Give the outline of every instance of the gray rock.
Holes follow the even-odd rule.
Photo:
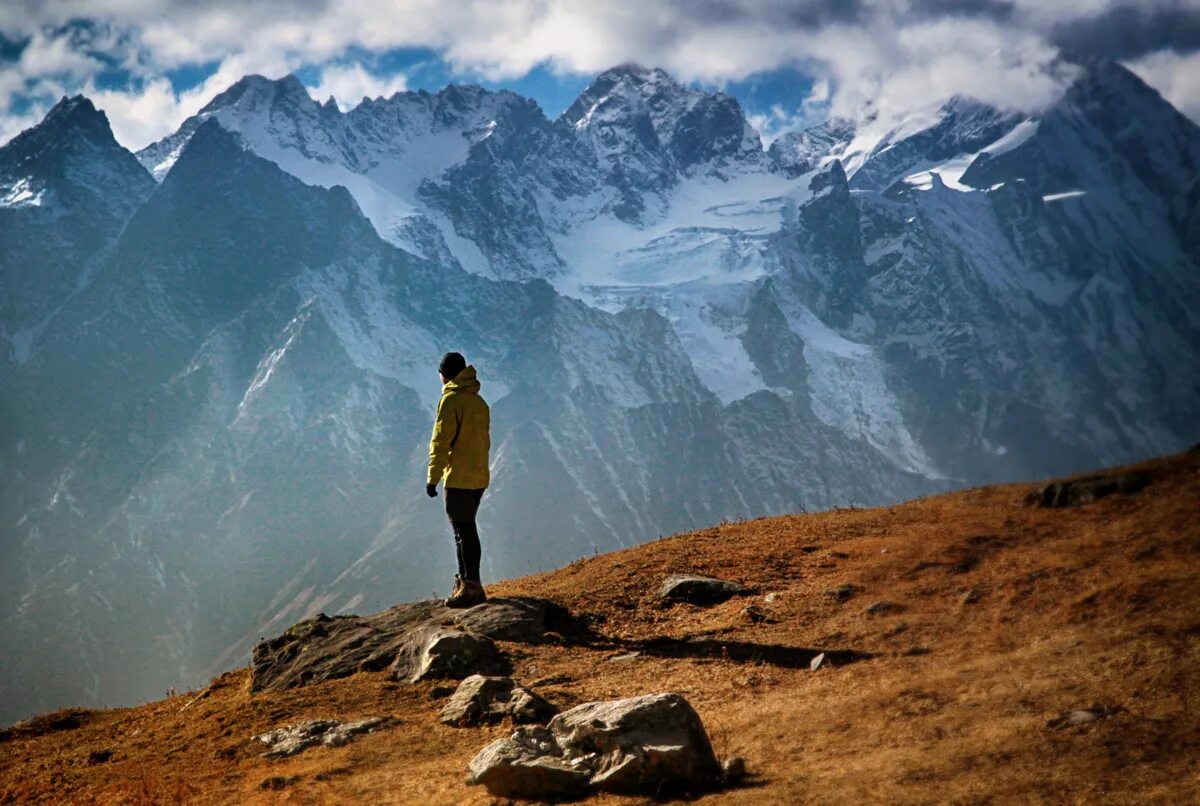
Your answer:
[[[826,653],[822,652],[814,657],[810,662],[810,666],[809,667],[811,671],[816,671],[826,662]]]
[[[492,795],[535,798],[559,795],[577,795],[588,787],[592,772],[584,765],[574,764],[567,760],[553,735],[544,728],[521,728],[508,739],[497,740],[480,751],[471,761],[468,783],[485,786]]]
[[[383,717],[373,717],[367,719],[346,723],[335,720],[310,720],[270,731],[252,737],[268,746],[265,756],[273,758],[281,758],[294,755],[310,747],[318,745],[337,747],[347,744],[357,735],[370,732],[376,728],[387,724],[389,720]]]
[[[903,606],[894,602],[883,600],[872,602],[864,611],[869,615],[880,615],[898,612],[903,610]]]
[[[490,639],[464,632],[430,625],[412,631],[400,647],[390,670],[393,679],[409,682],[432,679],[462,679],[475,674],[501,674],[508,671],[508,662]]]
[[[849,584],[843,584],[836,587],[827,589],[823,593],[838,602],[844,602],[848,600],[857,593],[858,589],[856,586]]]
[[[752,623],[756,624],[766,622],[769,618],[765,611],[759,605],[751,604],[742,608],[740,615],[745,619]]]
[[[744,757],[734,756],[725,760],[722,764],[722,775],[724,782],[730,784],[739,782],[745,777],[746,769]]]
[[[587,703],[555,716],[546,728],[523,728],[483,749],[471,762],[469,783],[485,785],[494,796],[535,797],[578,794],[585,790],[624,792],[655,792],[676,786],[699,791],[716,784],[722,773],[700,718],[681,695],[668,693],[621,700]]]
[[[539,643],[545,640],[548,602],[540,599],[524,598],[493,598],[466,610],[457,611],[454,617],[454,623],[459,629],[495,640],[529,643]]]
[[[489,639],[528,643],[542,642],[551,623],[559,633],[570,631],[572,618],[563,608],[545,600],[526,597],[497,598],[465,610],[452,610],[433,600],[399,605],[383,612],[367,616],[320,616],[294,625],[277,638],[262,642],[253,649],[252,691],[281,690],[350,675],[360,671],[380,671],[392,666],[403,649],[407,651],[416,634],[425,635],[431,627],[473,634]],[[472,673],[504,673],[504,668],[488,669],[470,669],[457,678]]]
[[[553,705],[537,694],[516,684],[511,678],[471,675],[462,682],[441,711],[440,720],[443,724],[462,727],[499,722],[507,717],[517,724],[541,724],[550,719],[558,711]]]
[[[981,592],[978,588],[972,587],[962,594],[960,598],[960,603],[963,605],[973,604],[979,601],[982,596]]]
[[[1104,474],[1069,480],[1052,482],[1034,491],[1027,497],[1028,501],[1042,507],[1055,508],[1067,507],[1090,503],[1114,493],[1131,494],[1138,492],[1150,483],[1151,477],[1146,472],[1133,471]]]
[[[677,574],[666,577],[659,591],[659,599],[671,602],[685,602],[698,605],[708,605],[720,603],[734,596],[746,594],[750,590],[736,582],[691,574]]]
[[[1095,705],[1089,708],[1075,709],[1064,712],[1058,716],[1047,721],[1047,726],[1052,729],[1062,729],[1084,724],[1111,717],[1121,709],[1117,706]]]

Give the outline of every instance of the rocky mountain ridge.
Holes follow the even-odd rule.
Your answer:
[[[350,612],[449,580],[451,555],[441,513],[419,493],[440,353],[457,347],[478,367],[494,417],[494,484],[482,510],[486,575],[499,578],[722,519],[910,497],[965,482],[1062,472],[1186,445],[1200,394],[1195,172],[1200,146],[1197,128],[1119,66],[1086,66],[1058,105],[1029,117],[954,98],[884,131],[837,121],[764,149],[733,99],[684,87],[661,71],[628,65],[603,73],[558,121],[515,94],[462,86],[365,102],[348,113],[312,101],[297,80],[247,77],[135,161],[84,99],[65,101],[43,124],[2,149],[4,248],[29,247],[50,230],[65,244],[54,271],[33,271],[23,252],[4,253],[0,273],[13,311],[1,318],[0,516],[6,524],[0,590],[3,639],[31,648],[0,682],[7,717],[63,701],[117,702],[216,673],[246,657],[256,637],[316,612]],[[66,171],[40,207],[39,173],[16,171],[30,142],[47,165],[88,145],[88,170]],[[80,113],[82,134],[56,139],[57,121]]]

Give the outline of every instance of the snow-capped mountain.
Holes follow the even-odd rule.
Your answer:
[[[20,134],[0,151],[0,337],[7,339],[15,359],[21,362],[50,315],[86,281],[90,262],[116,234],[122,224],[153,190],[154,184],[130,153],[115,142],[105,117],[86,99],[78,96],[58,103],[39,126]]]
[[[1192,441],[1200,384],[1200,131],[1126,70],[1100,62],[1078,65],[1078,78],[1057,104],[1034,115],[994,109],[967,98],[947,99],[898,120],[832,121],[764,148],[734,98],[684,87],[662,71],[627,64],[602,74],[557,121],[516,94],[457,86],[366,101],[347,113],[312,100],[297,79],[244,78],[170,136],[133,157],[113,141],[105,120],[83,98],[65,101],[40,125],[0,149],[0,412],[1,634],[7,645],[29,647],[0,676],[0,721],[68,701],[119,703],[199,680],[244,659],[252,641],[308,615],[370,609],[429,594],[452,570],[448,535],[437,503],[424,498],[422,470],[441,352],[460,348],[477,367],[493,412],[493,484],[481,512],[486,574],[496,579],[724,518],[903,498],[952,485],[1075,470],[1174,449]],[[29,256],[52,234],[57,251],[42,270]]]

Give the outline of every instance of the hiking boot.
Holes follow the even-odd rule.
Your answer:
[[[444,605],[448,607],[455,607],[458,600],[461,596],[464,588],[464,582],[460,575],[456,574],[454,578],[455,580],[454,586],[451,594],[448,598],[444,600]]]
[[[448,608],[468,608],[483,602],[487,599],[486,593],[481,583],[469,580],[461,580],[461,589],[457,589],[445,603]]]

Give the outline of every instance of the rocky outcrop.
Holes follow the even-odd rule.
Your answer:
[[[1098,475],[1070,480],[1052,482],[1036,490],[1027,497],[1028,502],[1042,507],[1059,508],[1091,503],[1099,499],[1115,493],[1132,494],[1140,491],[1151,482],[1149,474],[1135,471],[1122,473]]]
[[[556,716],[546,728],[520,727],[510,738],[498,740],[480,751],[471,762],[469,783],[485,785],[491,794],[504,797],[537,797],[578,795],[590,790],[633,793],[672,790],[703,791],[720,781],[720,768],[701,720],[689,703],[678,693],[666,693],[621,700],[586,703]]]
[[[684,602],[704,606],[723,602],[732,597],[749,593],[748,589],[739,583],[727,580],[692,574],[677,574],[666,577],[659,591],[658,597],[665,602]]]
[[[464,680],[442,709],[439,720],[444,724],[460,727],[474,726],[485,723],[498,723],[509,717],[514,724],[543,724],[557,713],[557,709],[541,696],[517,684],[510,678],[473,675]]]
[[[273,758],[281,758],[294,755],[310,747],[321,745],[329,747],[339,747],[348,743],[357,735],[370,732],[389,723],[386,717],[373,717],[352,722],[340,722],[336,720],[310,720],[270,731],[253,737],[254,739],[267,745],[268,749],[263,755]]]
[[[452,610],[433,600],[398,605],[383,612],[366,616],[320,616],[294,625],[277,638],[259,643],[253,653],[252,691],[281,690],[350,675],[360,671],[379,671],[390,668],[395,679],[411,681],[438,677],[460,679],[472,674],[504,674],[508,665],[503,653],[491,642],[495,640],[535,644],[551,638],[577,634],[580,629],[566,609],[545,600],[526,597],[495,598],[467,610]]]

